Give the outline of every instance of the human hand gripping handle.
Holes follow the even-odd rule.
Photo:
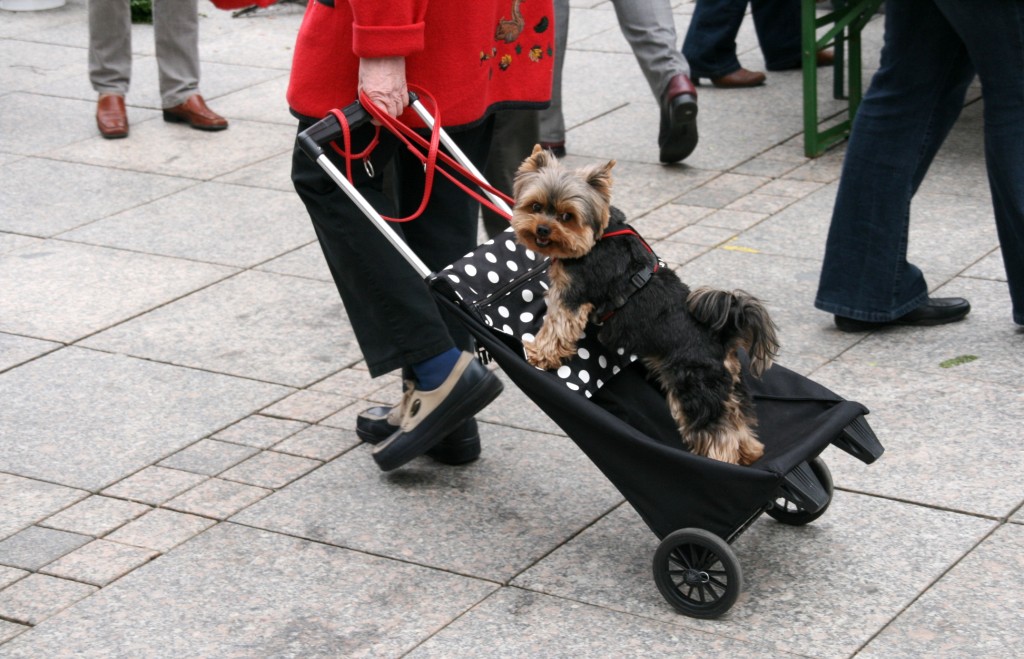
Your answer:
[[[409,102],[409,94],[406,78],[404,57],[385,57],[381,58],[360,58],[358,88],[359,94],[364,94],[377,106],[393,118],[398,118],[404,111]]]
[[[362,58],[360,62],[358,95],[363,94],[385,113],[397,119],[411,102],[405,75],[405,60],[401,57],[388,57],[386,58]],[[298,138],[299,146],[308,157],[315,161],[323,152],[323,146],[342,136],[342,129],[336,116],[329,115],[301,133]],[[368,121],[380,126],[380,121],[374,120],[358,100],[343,110],[349,129],[353,129]]]

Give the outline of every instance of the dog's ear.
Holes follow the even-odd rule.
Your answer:
[[[523,161],[518,170],[520,173],[537,171],[550,163],[551,155],[547,150],[546,152],[540,144],[536,144],[530,156]]]
[[[606,199],[610,199],[612,182],[611,170],[616,164],[616,160],[611,160],[603,166],[595,166],[585,171],[585,177],[587,184],[596,190],[600,195]]]

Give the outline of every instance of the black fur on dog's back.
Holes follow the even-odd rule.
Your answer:
[[[569,277],[562,303],[574,308],[589,302],[597,309],[610,308],[615,311],[603,319],[598,332],[599,341],[610,348],[618,348],[639,356],[668,395],[678,401],[687,420],[686,434],[710,431],[726,420],[728,399],[738,397],[742,414],[751,425],[755,422],[739,373],[739,361],[735,353],[737,346],[746,348],[758,365],[757,375],[767,368],[778,349],[775,328],[763,306],[753,297],[740,291],[733,293],[702,288],[694,292],[668,267],[658,267],[646,284],[637,290],[629,283],[632,276],[652,263],[653,256],[641,240],[631,237],[609,237],[600,239],[589,254],[577,259],[560,259],[560,265]],[[607,233],[626,227],[622,212],[613,207]],[[624,297],[629,300],[616,307]]]

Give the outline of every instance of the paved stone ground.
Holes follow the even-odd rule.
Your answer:
[[[531,401],[513,386],[482,415],[486,451],[478,463],[455,469],[425,459],[382,475],[352,431],[355,413],[372,401],[395,402],[397,378],[370,380],[288,174],[294,127],[283,100],[299,9],[280,6],[246,19],[203,6],[202,41],[204,95],[233,122],[227,132],[210,135],[160,121],[151,28],[136,27],[130,139],[106,142],[95,133],[93,93],[87,83],[85,0],[71,0],[61,9],[0,15],[0,656],[186,657],[241,656],[1011,656],[1024,642],[1019,613],[1024,604],[1024,441],[1024,335],[1012,324],[984,170],[978,89],[915,201],[909,250],[938,293],[970,297],[975,309],[964,323],[933,329],[844,335],[811,306],[843,148],[810,161],[802,155],[799,73],[775,73],[756,91],[701,89],[700,146],[684,166],[657,165],[657,110],[606,1],[574,1],[566,87],[571,164],[617,158],[615,200],[688,282],[747,288],[766,299],[782,331],[782,363],[865,405],[888,452],[870,468],[831,447],[825,452],[838,488],[828,513],[812,525],[793,529],[763,517],[733,545],[744,568],[746,591],[725,618],[705,622],[676,615],[657,592],[649,573],[656,539],[608,481]],[[751,69],[763,66],[749,20],[740,35],[742,59]],[[867,30],[868,71],[875,66],[882,27],[876,19]],[[693,4],[680,0],[675,18],[684,33]],[[966,354],[978,359],[950,368],[946,361]],[[843,105],[822,97],[830,113]]]

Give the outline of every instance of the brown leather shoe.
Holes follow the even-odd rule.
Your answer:
[[[737,70],[724,76],[710,79],[712,84],[716,87],[721,88],[743,88],[759,86],[765,82],[767,76],[762,72],[758,72],[747,70],[741,67]]]
[[[126,138],[129,133],[124,97],[117,94],[101,94],[98,100],[96,116],[97,126],[102,137],[109,139]]]
[[[227,129],[228,121],[208,108],[200,94],[193,94],[181,105],[163,109],[163,117],[166,122],[186,123],[196,129],[208,131],[217,131]]]
[[[692,153],[698,143],[697,120],[697,92],[689,77],[684,74],[678,74],[671,78],[663,96],[658,142],[660,147],[659,160],[664,163],[673,163],[683,160]]]

